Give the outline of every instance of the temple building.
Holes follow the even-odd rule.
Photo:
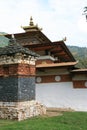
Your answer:
[[[78,64],[78,63],[73,56],[69,50],[64,42],[64,40],[59,41],[55,41],[53,42],[48,38],[47,37],[38,26],[33,23],[33,20],[31,16],[29,26],[25,26],[21,28],[23,28],[25,32],[21,33],[14,34],[14,36],[16,40],[19,44],[25,48],[27,48],[32,51],[38,54],[39,56],[36,61],[36,94],[35,98],[42,103],[47,107],[54,108],[71,109],[79,111],[87,111],[87,102],[86,104],[87,98],[87,69],[76,68],[75,65]],[[4,36],[10,39],[12,34],[7,34]]]

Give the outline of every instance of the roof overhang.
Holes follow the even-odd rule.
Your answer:
[[[82,74],[83,73],[87,74],[87,69],[74,69],[76,70],[72,70],[71,73],[76,73],[80,74],[81,73]]]
[[[79,62],[66,62],[62,63],[57,63],[45,64],[47,63],[43,64],[36,65],[36,68],[48,68],[59,67],[63,67],[74,66]]]
[[[46,43],[51,42],[42,32],[38,30],[39,31],[32,31],[19,33],[14,34],[15,39],[18,40],[19,40],[31,37],[33,36],[34,37],[38,40],[42,42],[40,43]],[[10,39],[11,39],[12,35],[13,34],[5,34],[4,36]]]
[[[39,51],[43,51],[47,50],[51,52],[52,55],[54,55],[54,57],[60,58],[57,60],[60,60],[62,62],[73,62],[77,61],[75,59],[65,44],[63,40],[54,42],[52,42],[40,31],[28,31],[30,32],[26,32],[15,34],[14,35],[14,36],[19,43],[21,44],[19,41],[23,39],[27,39],[27,41],[29,37],[33,37],[37,39],[39,41],[40,41],[41,44],[30,44],[27,42],[28,43],[23,45],[23,42],[22,44],[23,46],[28,48],[32,50],[33,51],[37,52],[38,53]],[[10,38],[11,38],[12,34],[8,34],[4,35],[5,37]]]
[[[56,42],[51,42],[43,44],[31,45],[29,45],[29,48],[34,51],[38,53],[39,51],[43,51],[47,50],[51,52],[51,55],[54,55],[54,57],[58,57],[60,59],[64,62],[75,62],[76,61],[71,53],[65,44],[64,41],[58,41]],[[27,45],[26,47],[28,47]]]

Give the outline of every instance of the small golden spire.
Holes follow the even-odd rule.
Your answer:
[[[33,22],[33,19],[31,15],[30,19],[29,26],[25,26],[21,27],[27,32],[32,31],[41,31],[42,29],[43,28],[39,28],[37,23],[36,26]]]
[[[30,20],[29,26],[30,24],[30,26],[34,26],[33,19],[31,15]]]
[[[67,41],[67,37],[65,37],[64,36],[63,41]]]

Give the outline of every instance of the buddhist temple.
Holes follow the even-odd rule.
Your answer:
[[[72,109],[78,111],[87,111],[87,102],[86,104],[87,98],[87,69],[76,68],[76,66],[74,65],[78,64],[78,63],[73,56],[68,48],[64,42],[64,40],[56,41],[52,42],[42,31],[42,29],[37,26],[39,25],[35,25],[31,16],[29,25],[27,26],[22,27],[25,32],[21,33],[14,34],[14,36],[17,42],[22,46],[34,52],[39,55],[39,56],[36,61],[36,100],[40,101],[42,103],[47,107],[49,108],[68,109]],[[7,34],[4,36],[10,39],[12,34]]]

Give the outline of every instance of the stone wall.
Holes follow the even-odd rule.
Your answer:
[[[0,101],[9,102],[23,101],[34,100],[35,98],[35,77],[0,77]]]
[[[0,102],[0,118],[3,119],[11,119],[20,121],[28,118],[40,115],[42,115],[46,114],[46,107],[34,100],[30,101],[20,102]]]
[[[24,53],[24,55],[20,53],[15,54],[14,56],[10,56],[4,55],[0,56],[0,65],[11,64],[17,64],[15,63],[19,64],[17,63],[23,63],[31,65],[35,65],[35,59],[32,55],[32,57],[30,56],[26,56]]]
[[[6,48],[2,50],[1,49],[0,62],[0,119],[7,119],[22,120],[35,116],[41,115],[46,113],[46,108],[41,104],[35,101],[35,76],[36,72],[35,63],[35,56],[37,55],[32,52],[27,50],[26,50],[15,43],[16,44],[11,44]],[[4,54],[3,52],[4,50]]]

